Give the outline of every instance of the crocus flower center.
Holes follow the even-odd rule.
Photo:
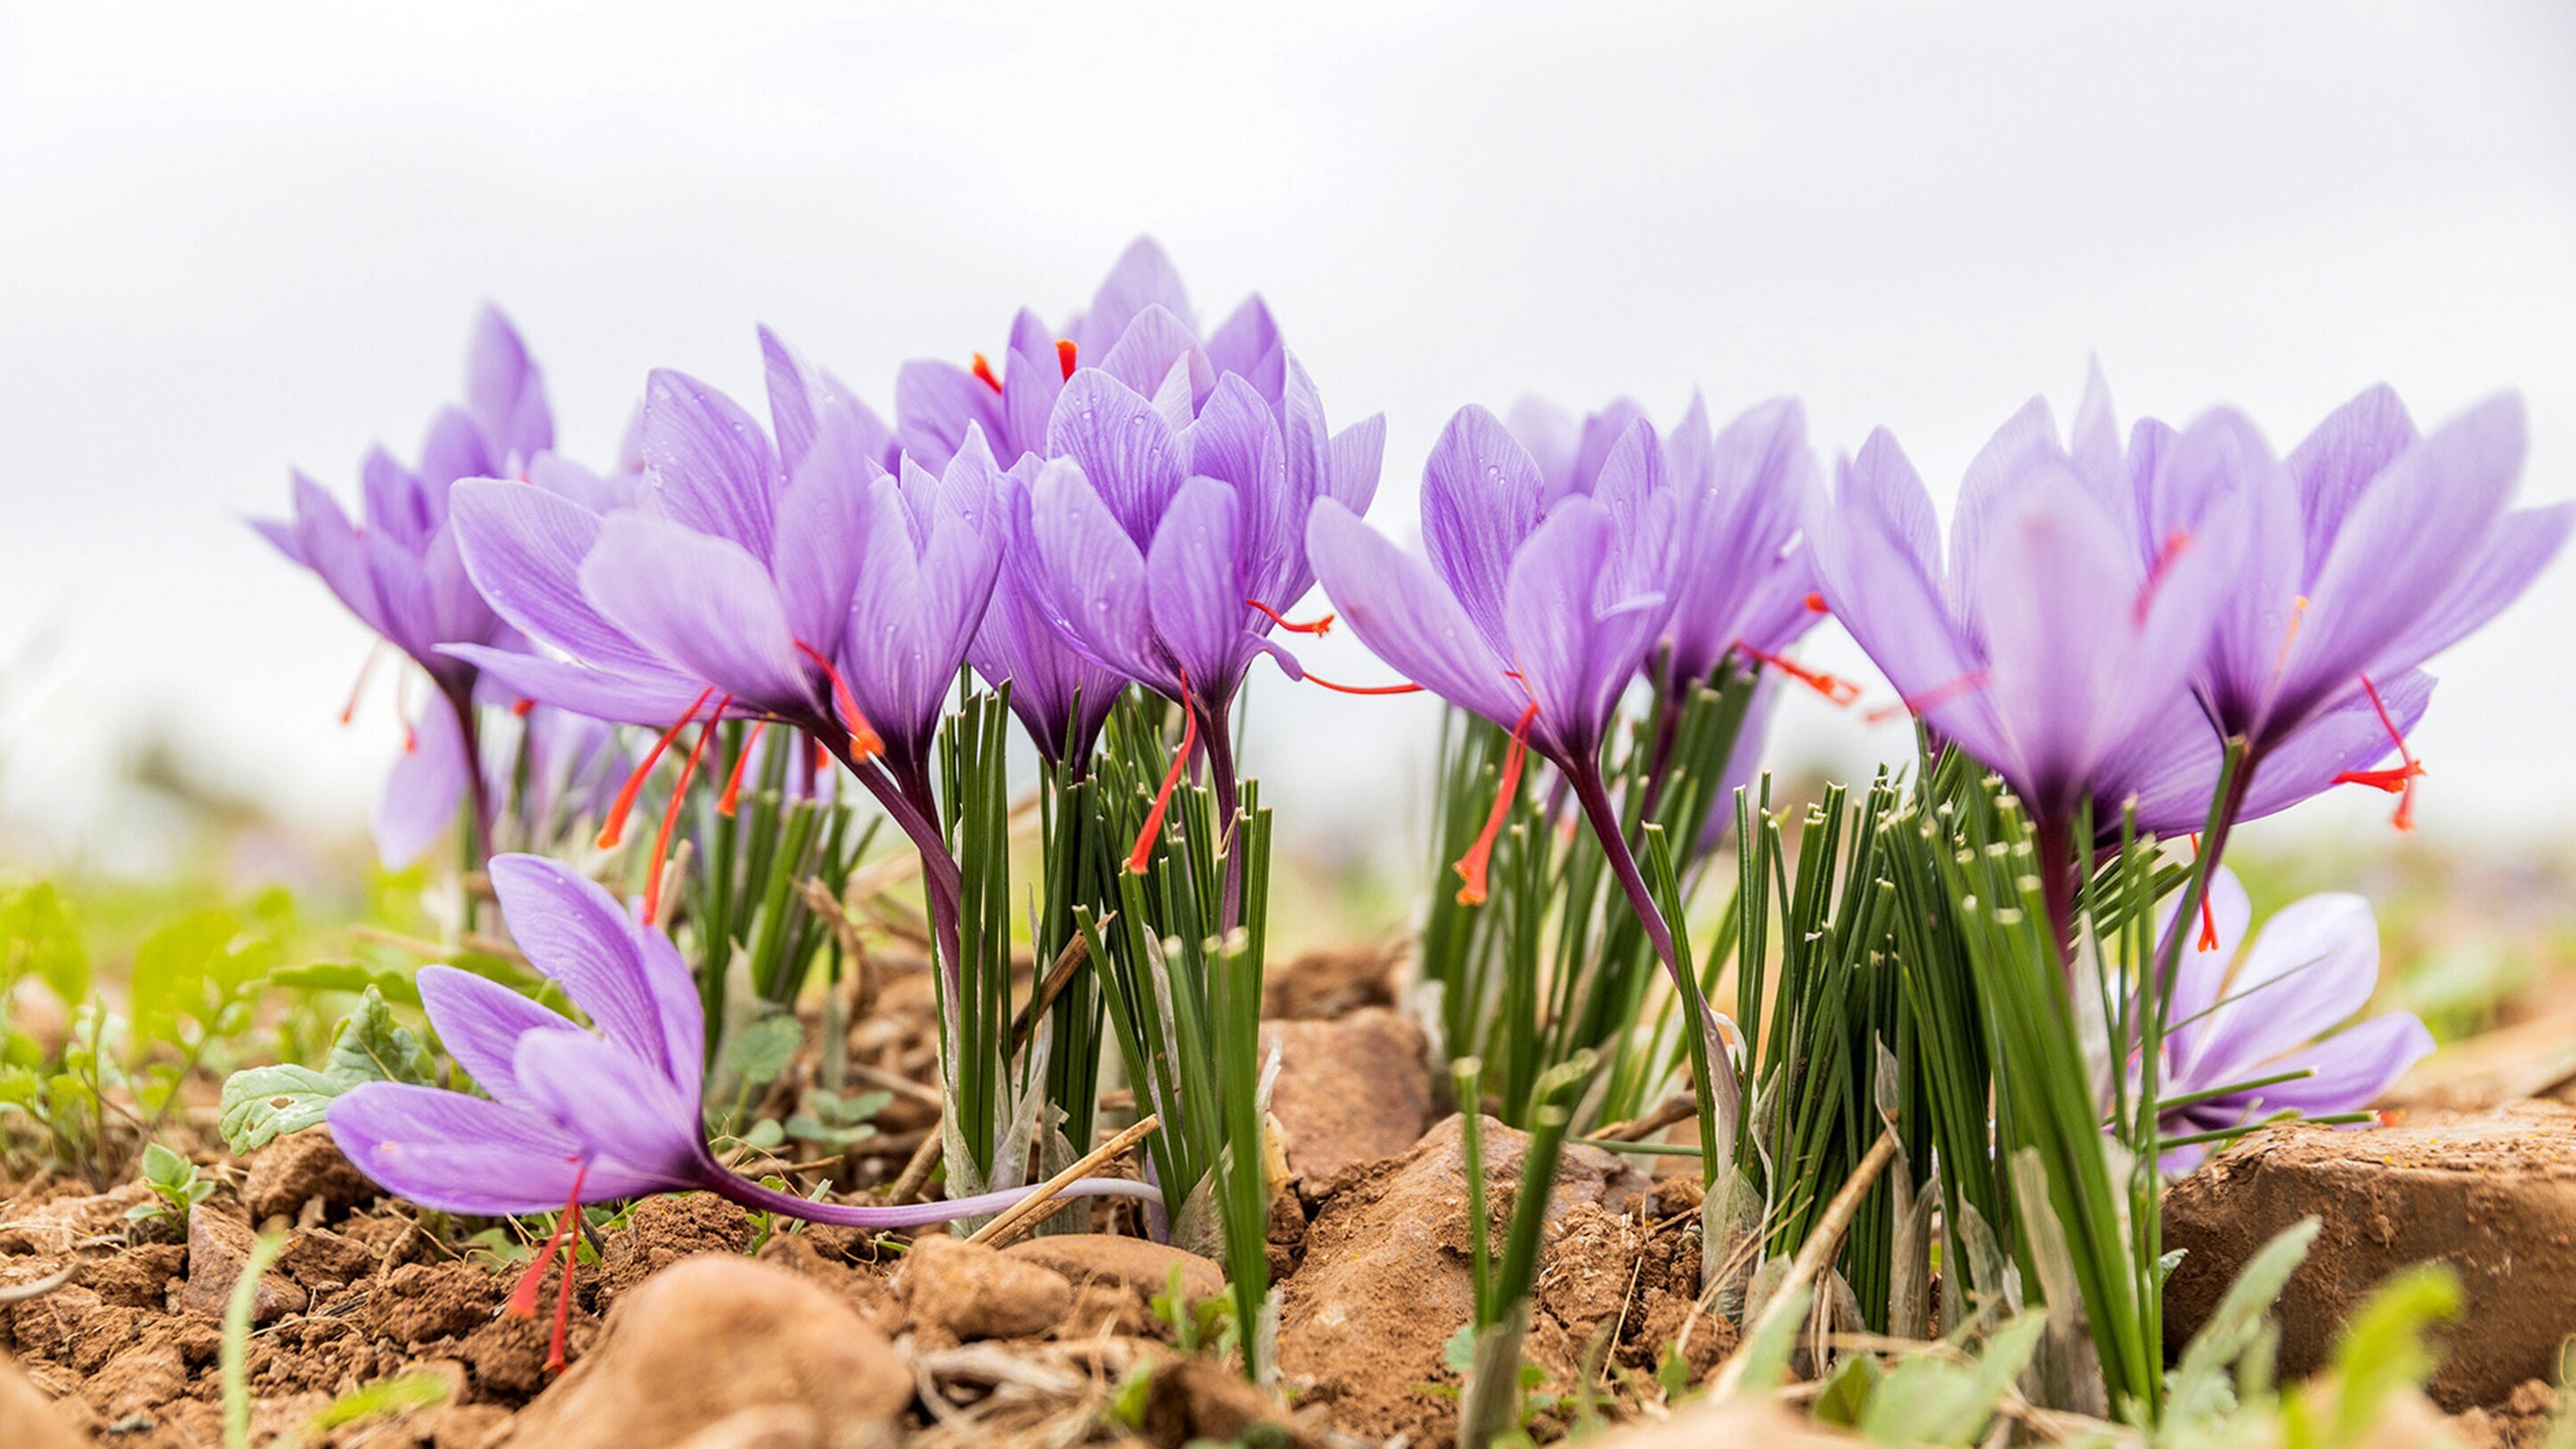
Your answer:
[[[1525,767],[1528,735],[1540,710],[1534,701],[1524,709],[1513,730],[1498,781],[1496,796],[1477,838],[1454,867],[1463,881],[1455,899],[1462,905],[1477,905],[1488,899],[1488,877],[1491,854],[1517,794],[1518,784]]]
[[[978,352],[973,355],[971,372],[973,376],[982,382],[997,394],[1003,392],[1003,385],[993,370],[984,354]]]
[[[620,843],[624,826],[645,781],[671,742],[696,716],[709,697],[715,693],[713,686],[708,686],[694,699],[686,712],[661,734],[632,772],[614,799],[595,843],[599,849],[612,849]]]
[[[760,735],[766,726],[767,721],[756,721],[746,737],[730,772],[717,806],[720,815],[731,817],[736,814],[739,793],[747,764]]]
[[[2400,796],[2392,824],[2401,831],[2411,830],[2415,780],[2426,773],[2424,766],[2414,757],[2375,686],[2366,674],[2359,680],[2379,719],[2399,753],[2401,765],[2390,768],[2342,772],[2335,777],[2335,783],[2359,784]]]
[[[841,721],[848,730],[850,752],[856,760],[870,758],[882,752],[883,742],[858,706],[844,678],[832,661],[808,643],[797,639],[795,647],[824,672],[832,688],[833,699]]]
[[[560,1249],[565,1260],[546,1367],[559,1374],[564,1366],[564,1347],[579,1244],[566,1247],[566,1239],[580,1221],[581,1204],[580,1195],[587,1168],[586,1162],[576,1169],[565,1207],[541,1249],[517,1283],[507,1302],[506,1312],[513,1317],[532,1318],[536,1315],[538,1295]]]
[[[1184,734],[1170,766],[1154,798],[1147,817],[1134,843],[1126,864],[1128,873],[1141,875],[1147,870],[1151,851],[1165,819],[1172,796],[1182,778],[1195,747],[1197,728],[1197,711],[1184,702]],[[1187,679],[1184,673],[1182,681],[1186,698]]]
[[[1062,379],[1068,380],[1077,369],[1077,346],[1072,340],[1059,339],[1055,344]]]
[[[1748,657],[1789,677],[1815,690],[1838,706],[1847,706],[1856,701],[1860,692],[1858,685],[1834,675],[1813,670],[1781,656],[1765,652],[1739,640],[1734,647]]]
[[[1328,633],[1337,618],[1334,614],[1328,613],[1315,620],[1303,622],[1290,621],[1270,606],[1256,599],[1246,598],[1245,604],[1268,618],[1275,627],[1294,633],[1322,636]]]

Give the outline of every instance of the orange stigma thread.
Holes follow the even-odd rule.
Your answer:
[[[1292,622],[1270,606],[1256,599],[1246,598],[1243,603],[1268,618],[1275,627],[1294,633],[1305,634],[1320,637],[1328,633],[1337,618],[1336,614],[1328,613],[1315,620],[1307,622]]]
[[[2360,682],[2382,724],[2399,753],[2401,765],[2393,768],[2342,772],[2335,777],[2334,784],[2358,784],[2400,795],[2392,823],[2399,831],[2412,831],[2413,825],[2414,781],[2426,773],[2425,767],[2412,754],[2402,733],[2395,724],[2379,693],[2367,675],[2362,675]]]
[[[971,374],[997,393],[1003,392],[1003,385],[997,377],[984,354],[978,352],[973,355]]]
[[[715,691],[711,685],[700,692],[684,714],[657,738],[655,743],[630,775],[615,798],[594,844],[602,850],[615,848],[622,838],[623,828],[647,777],[674,738],[694,719],[698,711]]]
[[[687,797],[688,787],[732,696],[728,695],[720,699],[703,724],[695,744],[685,758],[663,815],[651,855],[651,870],[645,891],[644,914],[647,921],[659,921],[663,864],[667,859],[678,819]]]
[[[532,711],[536,703],[532,698],[520,697],[513,700],[511,707],[511,711],[514,717],[525,719]]]
[[[352,722],[355,711],[378,658],[386,645],[380,640],[371,645],[364,658],[347,700],[339,716],[340,725],[347,726]]]
[[[518,1281],[507,1301],[506,1311],[511,1317],[532,1318],[536,1315],[539,1294],[544,1280],[580,1212],[580,1190],[588,1167],[585,1162],[576,1171],[565,1207],[541,1250]]]
[[[755,721],[738,754],[717,804],[718,814],[730,818],[736,814],[740,789],[748,762],[767,722]]]
[[[1070,340],[1059,339],[1055,345],[1062,378],[1068,380],[1077,369],[1077,351],[1076,344]]]
[[[1517,794],[1518,785],[1525,766],[1528,736],[1540,709],[1534,701],[1522,713],[1512,733],[1498,782],[1496,796],[1480,833],[1467,852],[1453,866],[1463,881],[1455,900],[1462,905],[1477,905],[1488,899],[1488,875],[1491,854]]]
[[[2143,625],[2152,607],[2155,597],[2174,563],[2192,541],[2189,531],[2177,528],[2168,535],[2151,564],[2146,577],[2133,603],[2133,623]]]
[[[1856,684],[1831,674],[1811,670],[1783,657],[1767,653],[1739,640],[1734,647],[1750,658],[1808,686],[1838,706],[1848,706],[1858,699],[1860,691]]]
[[[1127,873],[1141,875],[1147,871],[1151,851],[1165,819],[1171,799],[1187,767],[1195,746],[1197,726],[1196,711],[1184,703],[1185,726],[1183,738],[1126,861]],[[1182,681],[1186,695],[1186,676]]]
[[[1829,614],[1830,610],[1826,600],[1820,591],[1810,591],[1804,597],[1804,606],[1810,612],[1821,615]]]
[[[2203,951],[2216,951],[2220,945],[2212,904],[2205,887],[2199,900],[2200,932],[2197,943],[2197,949]],[[2200,849],[2200,835],[2195,831],[2189,837],[2196,855]]]
[[[1345,684],[1327,679],[1307,670],[1302,676],[1303,681],[1340,693],[1363,696],[1386,696],[1423,692],[1426,687],[1418,683],[1408,682],[1388,685],[1368,686]]]
[[[849,731],[849,748],[854,759],[868,759],[883,752],[883,741],[864,716],[840,671],[830,660],[808,643],[797,639],[794,647],[824,671],[832,687],[834,703],[843,724]]]
[[[1903,715],[1918,716],[1945,703],[1983,687],[1988,681],[1988,670],[1978,669],[1915,695],[1902,697],[1894,704],[1872,710],[1863,716],[1865,723],[1873,725],[1881,724]]]

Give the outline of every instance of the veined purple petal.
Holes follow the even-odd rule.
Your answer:
[[[1262,298],[1256,295],[1247,298],[1206,338],[1205,351],[1211,365],[1221,373],[1231,373],[1244,377],[1266,401],[1278,399],[1284,380],[1284,351],[1282,335]]]
[[[793,478],[778,508],[779,533],[771,571],[792,636],[824,648],[842,635],[861,566],[858,532],[874,479],[884,476],[871,459],[860,422],[841,407],[827,407],[816,434],[805,440]]]
[[[637,511],[609,515],[580,571],[581,588],[609,622],[656,653],[735,698],[774,712],[793,713],[812,703],[813,690],[777,588],[762,562],[737,543]],[[838,636],[802,641],[828,658],[839,646]]]
[[[1385,436],[1385,420],[1382,412],[1360,421],[1332,436],[1328,448],[1327,476],[1321,494],[1345,505],[1356,513],[1365,514],[1380,484]]]
[[[1201,697],[1225,698],[1249,655],[1244,585],[1237,571],[1238,496],[1236,490],[1211,478],[1193,477],[1184,484],[1167,509],[1146,557],[1146,594],[1157,639]]]
[[[2000,511],[2019,506],[2020,492],[2033,471],[2055,461],[2061,475],[2071,474],[2071,464],[2059,441],[2053,414],[2044,398],[2033,397],[1994,434],[1968,465],[1952,520],[1949,586],[1953,599],[1971,600],[1989,535],[2001,524]]]
[[[772,556],[775,508],[783,480],[777,453],[756,420],[723,393],[682,373],[662,368],[648,378],[641,446],[651,490],[665,515],[695,531],[734,542],[764,563]]]
[[[2291,454],[2286,465],[2296,485],[2305,524],[2306,555],[2312,567],[2322,564],[2356,501],[2378,475],[2419,440],[2418,432],[2398,395],[2384,383],[2372,386],[2329,415]]]
[[[1384,538],[1341,503],[1330,499],[1320,502],[1309,516],[1306,544],[1316,572],[1335,609],[1363,642],[1398,674],[1508,730],[1515,726],[1528,700],[1506,675],[1513,665],[1496,652],[1449,587],[1425,563]]]
[[[2433,1052],[2435,1043],[2420,1018],[2400,1011],[2362,1021],[2311,1046],[2274,1059],[2261,1075],[2300,1069],[2313,1070],[2313,1076],[2260,1088],[2250,1095],[2255,1115],[2290,1109],[2315,1117],[2365,1108],[2395,1084],[2409,1068]]]
[[[1065,635],[1098,663],[1127,677],[1168,687],[1178,683],[1153,652],[1143,550],[1088,482],[1081,468],[1068,459],[1052,459],[1043,466],[1029,492],[1029,512],[1015,547],[1015,561],[1065,627]]]
[[[1186,477],[1180,449],[1167,421],[1147,398],[1103,372],[1086,366],[1066,382],[1049,424],[1047,453],[1072,460],[1140,551],[1150,542],[1157,522]]]
[[[357,1087],[332,1102],[327,1121],[339,1149],[367,1178],[391,1193],[436,1210],[478,1216],[496,1216],[561,1209],[582,1166],[582,1145],[539,1113],[460,1093],[407,1084],[372,1082]],[[581,1179],[587,1201],[651,1192],[671,1185],[612,1170]]]
[[[943,360],[918,360],[904,364],[898,373],[895,394],[897,433],[904,453],[928,468],[943,468],[961,445],[970,428],[979,427],[989,436],[1001,434],[1004,424],[1001,395],[966,370]]]
[[[369,565],[365,543],[332,496],[300,472],[292,476],[292,497],[294,508],[293,538],[298,559],[314,571],[355,615],[377,633],[390,636],[384,609]]]
[[[2388,660],[2428,660],[2480,627],[2523,594],[2563,549],[2576,518],[2576,502],[2509,512],[2498,524],[2458,582],[2382,656]]]
[[[497,308],[487,306],[479,316],[469,355],[467,382],[467,409],[497,454],[496,464],[513,459],[522,464],[553,448],[553,422],[543,389],[542,374],[509,321]]]
[[[2251,899],[2233,871],[2221,865],[2209,881],[2207,910],[2201,919],[2182,923],[2183,936],[2170,1000],[2168,1047],[2174,1061],[2166,1089],[2171,1095],[2227,1083],[2206,1078],[2199,1070],[2208,1042],[2220,1025],[2218,1007],[2251,923]],[[2172,933],[2183,896],[2178,895],[2159,905],[2156,941],[2162,942]]]
[[[1178,273],[1157,243],[1151,237],[1139,237],[1121,254],[1085,312],[1067,329],[1086,359],[1104,354],[1147,307],[1160,307],[1172,314],[1194,335],[1198,327]]]
[[[451,966],[434,964],[421,967],[416,979],[424,1006],[444,1048],[482,1090],[498,1102],[521,1103],[512,1058],[520,1038],[533,1030],[578,1031],[571,1020],[494,981]]]
[[[561,982],[574,1002],[621,1052],[652,1065],[668,1083],[694,1079],[704,1051],[704,1020],[696,985],[676,955],[644,949],[652,928],[641,928],[606,891],[564,864],[529,855],[499,855],[490,864],[491,883],[515,942],[537,968]]]
[[[2367,902],[2355,895],[2338,893],[2307,897],[2277,912],[2260,933],[2200,1032],[2193,1064],[2194,1079],[2211,1086],[2259,1075],[2264,1064],[2354,1016],[2368,1000],[2377,984],[2379,945],[2375,920]]]
[[[1544,481],[1536,462],[1491,412],[1472,405],[1455,414],[1435,444],[1426,467],[1421,504],[1425,543],[1433,564],[1496,654],[1508,654],[1512,646],[1504,611],[1506,584],[1516,554],[1540,524]]]
[[[597,1168],[616,1169],[676,1186],[692,1183],[705,1144],[698,1102],[682,1096],[674,1083],[639,1058],[600,1038],[578,1031],[544,1031],[521,1036],[514,1051],[513,1071],[528,1108],[551,1118],[586,1149]]]
[[[1617,528],[1604,504],[1581,495],[1570,495],[1534,530],[1512,560],[1503,604],[1512,660],[1524,686],[1540,708],[1535,730],[1561,758],[1588,760],[1607,720],[1599,696],[1603,678],[1614,673],[1623,684],[1643,655],[1620,668],[1601,638],[1605,613],[1621,603],[1601,597],[1605,574],[1612,570]]]
[[[1152,397],[1178,367],[1184,371],[1194,404],[1214,385],[1216,374],[1199,347],[1194,331],[1166,308],[1151,305],[1139,313],[1104,355],[1096,359],[1083,359],[1085,365],[1095,366],[1141,395]]]
[[[613,672],[515,650],[479,645],[447,645],[440,652],[469,664],[519,697],[602,721],[662,728],[678,720],[693,705],[706,706],[704,681],[661,667],[621,667]]]
[[[496,456],[482,426],[465,410],[453,407],[442,410],[433,420],[422,445],[418,485],[432,497],[443,496],[447,487],[460,478],[497,476],[503,472],[504,460]]]

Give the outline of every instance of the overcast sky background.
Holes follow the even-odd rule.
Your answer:
[[[1795,392],[1829,454],[1888,424],[1942,490],[1988,433],[2034,391],[2070,409],[2089,355],[2101,356],[2124,418],[2241,403],[2284,450],[2331,406],[2384,377],[2429,425],[2502,386],[2526,393],[2534,435],[2525,501],[2576,497],[2576,6],[2558,4],[1489,4],[732,6],[654,4],[144,5],[0,4],[0,660],[0,831],[102,860],[132,853],[106,782],[133,738],[164,730],[204,774],[316,827],[355,828],[400,736],[383,692],[344,730],[335,718],[368,640],[313,579],[272,556],[239,519],[283,508],[290,464],[350,496],[360,453],[377,438],[410,455],[434,407],[458,394],[467,327],[485,298],[513,314],[543,365],[566,448],[606,461],[650,366],[674,365],[756,398],[755,320],[769,322],[884,405],[901,359],[992,350],[1021,302],[1061,317],[1140,231],[1168,245],[1207,316],[1263,290],[1340,423],[1382,408],[1390,427],[1380,518],[1409,533],[1422,454],[1454,407],[1537,392],[1580,407],[1630,393],[1669,419],[1698,385],[1721,411]],[[2576,565],[2567,565],[2489,632],[2450,654],[2420,745],[2427,831],[2559,831],[2576,803]],[[1316,846],[1386,841],[1390,791],[1418,780],[1428,708],[1291,692],[1261,667],[1251,754],[1292,837]],[[1773,759],[1855,772],[1907,739],[1799,697],[1780,720]],[[2285,829],[2385,829],[2386,797],[2346,790]],[[1816,660],[1867,672],[1846,640],[1820,632]],[[1340,637],[1311,657],[1346,674],[1370,666]]]

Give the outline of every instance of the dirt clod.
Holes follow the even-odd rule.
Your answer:
[[[607,1303],[640,1285],[652,1274],[686,1257],[705,1253],[739,1257],[750,1249],[753,1225],[742,1207],[707,1192],[653,1196],[636,1204],[629,1217],[626,1232],[610,1235],[596,1285],[602,1302]]]
[[[2434,1400],[2452,1411],[2502,1401],[2526,1380],[2553,1376],[2576,1296],[2576,1107],[2530,1102],[2477,1114],[2421,1113],[2404,1125],[2353,1132],[2294,1123],[2260,1133],[2177,1184],[2165,1201],[2167,1245],[2187,1250],[2168,1287],[2167,1343],[2178,1349],[2208,1316],[2243,1263],[2274,1235],[2311,1213],[2324,1222],[2319,1238],[2279,1301],[2280,1367],[2286,1376],[2318,1369],[2351,1312],[2392,1272],[2411,1263],[2442,1260],[2457,1271],[2466,1294],[2465,1312],[2448,1330],[2449,1356],[2427,1388]]]
[[[466,1334],[495,1316],[507,1290],[501,1277],[482,1265],[467,1261],[436,1264],[405,1264],[372,1286],[365,1311],[375,1333],[406,1344],[426,1344]]]
[[[1265,1019],[1322,1021],[1342,1018],[1368,1007],[1387,1007],[1395,1005],[1395,977],[1410,943],[1403,941],[1370,942],[1308,951],[1265,973],[1263,1012]]]
[[[308,1201],[320,1200],[324,1217],[337,1216],[377,1195],[374,1187],[343,1157],[326,1128],[315,1128],[280,1138],[250,1156],[239,1196],[252,1223],[262,1223],[273,1217],[300,1218]]]
[[[1419,1139],[1430,1118],[1431,1084],[1421,1027],[1390,1009],[1372,1007],[1336,1021],[1266,1021],[1262,1028],[1262,1054],[1278,1051],[1282,1068],[1270,1101],[1291,1171],[1309,1182],[1320,1182],[1358,1164],[1404,1152]]]
[[[636,1449],[642,1445],[680,1444],[748,1409],[782,1405],[809,1414],[823,1449],[855,1449],[881,1440],[912,1397],[914,1380],[889,1343],[836,1296],[780,1267],[738,1258],[703,1257],[677,1263],[619,1302],[598,1345],[519,1416],[508,1443],[516,1449]]]
[[[995,1249],[934,1233],[916,1240],[896,1281],[916,1325],[940,1328],[960,1339],[1026,1337],[1041,1334],[1063,1319],[1073,1306],[1073,1286],[1065,1275],[1027,1258],[1008,1256]]]
[[[205,1204],[190,1213],[186,1254],[187,1276],[171,1298],[173,1311],[221,1317],[254,1248],[255,1236],[249,1224]],[[286,1314],[303,1312],[309,1304],[308,1291],[274,1268],[261,1278],[254,1292],[252,1311],[254,1323],[268,1323]]]

